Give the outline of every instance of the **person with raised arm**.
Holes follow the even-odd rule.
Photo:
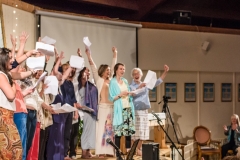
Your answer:
[[[27,117],[27,110],[26,105],[24,101],[24,97],[32,93],[33,91],[34,90],[30,88],[23,91],[20,86],[21,85],[21,81],[19,80],[14,80],[16,87],[16,95],[15,100],[16,110],[14,113],[14,123],[15,123],[19,133],[22,144],[23,149],[22,160],[26,160],[27,149],[26,145],[27,139],[27,131],[26,127]],[[20,42],[20,46],[17,53],[15,57],[19,62],[19,57],[21,57],[24,52],[24,48],[26,41],[28,37],[26,33],[24,31],[19,37]],[[17,63],[16,59],[12,65],[12,69],[11,72],[22,72],[27,71],[21,66],[23,65],[18,65],[18,61]],[[12,53],[15,53],[16,42],[16,38],[12,38],[14,37],[11,34],[12,47],[13,45]],[[27,58],[26,56],[23,56],[22,59],[23,60]],[[34,52],[29,52],[32,53]],[[15,63],[15,67],[14,65]]]
[[[0,102],[0,138],[1,136],[0,151],[1,159],[7,159],[22,160],[22,146],[20,138],[19,133],[13,120],[13,116],[15,109],[16,111],[15,102],[16,88],[11,76],[9,73],[10,69],[12,69],[12,64],[14,60],[13,58],[10,50],[6,48],[0,48]]]
[[[132,95],[131,97],[129,85],[127,81],[123,76],[125,72],[125,65],[121,63],[117,63],[114,67],[114,73],[113,77],[110,81],[109,88],[109,100],[114,103],[113,114],[113,126],[115,138],[115,143],[118,148],[120,148],[120,142],[121,136],[125,136],[125,147],[126,147],[128,151],[131,147],[131,136],[136,133],[135,132],[135,115],[134,108],[132,100]],[[118,154],[117,157],[119,156]]]
[[[140,139],[140,140],[137,147],[136,155],[138,156],[142,156],[142,144],[143,140],[149,140],[149,135],[148,116],[148,110],[151,106],[150,107],[149,95],[148,97],[149,90],[146,86],[146,84],[141,81],[141,79],[143,75],[142,70],[139,68],[136,68],[132,69],[131,75],[133,79],[132,83],[130,85],[131,90],[133,91],[139,89],[143,90],[142,91],[141,93],[135,95],[134,93],[133,98],[133,102],[135,110],[135,127],[136,131],[134,135],[132,136],[132,140],[134,141],[138,139]],[[164,71],[163,73],[156,82],[155,84],[155,88],[156,87],[162,83],[166,75],[169,70],[169,67],[166,65],[164,65]]]
[[[112,124],[113,110],[113,102],[109,101],[108,97],[109,93],[109,84],[113,74],[113,70],[115,63],[116,65],[117,57],[117,49],[116,47],[112,47],[113,57],[111,67],[111,69],[109,65],[105,64],[100,65],[98,69],[91,56],[90,50],[86,49],[86,53],[93,75],[94,81],[96,84],[98,91],[98,120],[96,123],[96,147],[95,151],[96,155],[99,155],[99,157],[103,157],[104,154],[110,155],[114,155],[114,151],[112,147],[108,144],[107,145],[106,140],[107,138],[111,138],[112,142],[114,140],[114,136]]]
[[[228,126],[225,125],[223,126],[224,134],[225,135],[227,136],[227,142],[221,147],[222,151],[221,154],[223,159],[227,154],[228,150],[232,150],[234,154],[235,155],[236,155],[238,151],[237,148],[240,147],[240,125],[239,116],[237,114],[233,114],[231,117],[231,124]]]
[[[64,53],[62,51],[54,67],[53,72],[60,81],[60,89],[63,96],[64,101],[70,105],[76,108],[77,106],[77,101],[75,95],[73,83],[72,81],[75,73],[72,67],[68,64],[67,63],[62,65],[62,73],[59,72],[59,68],[61,61],[64,57],[63,55]],[[66,115],[66,119],[64,133],[64,154],[66,160],[70,159],[70,157],[68,155],[70,140],[71,131],[72,125],[72,123],[73,117],[75,121],[76,120],[78,119],[78,113],[76,110],[75,112],[67,113],[63,113]]]

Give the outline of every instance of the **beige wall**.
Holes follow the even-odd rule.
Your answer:
[[[219,34],[169,30],[153,29],[149,29],[141,28],[138,32],[139,67],[147,71],[148,69],[156,71],[159,76],[160,76],[164,64],[169,65],[170,70],[164,82],[172,82],[177,83],[177,102],[170,102],[168,103],[170,110],[180,142],[186,143],[187,139],[192,138],[193,130],[196,125],[205,125],[211,130],[213,138],[220,138],[224,137],[222,128],[223,124],[230,125],[230,116],[234,113],[240,114],[240,109],[237,97],[237,87],[240,82],[240,67],[239,63],[240,57],[240,36],[238,35]],[[184,102],[184,83],[189,83],[191,82],[196,83],[197,89],[197,102]],[[215,83],[215,102],[203,102],[203,83]],[[221,83],[232,83],[233,89],[233,98],[232,102],[221,102]],[[164,94],[164,83],[158,87],[157,92],[158,97],[156,102],[152,102],[152,110],[156,112],[161,112],[163,104],[158,105],[157,102],[159,102]],[[203,41],[210,41],[210,46],[209,51],[205,51],[200,48]],[[168,132],[172,139],[176,142],[170,121],[168,121],[170,125]]]

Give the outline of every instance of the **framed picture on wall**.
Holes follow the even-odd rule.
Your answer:
[[[232,100],[232,84],[230,83],[222,83],[221,88],[221,101],[224,102],[231,102]]]
[[[184,94],[184,98],[185,102],[196,102],[196,83],[185,83],[184,88],[184,92],[185,90]]]
[[[155,87],[151,90],[149,90],[149,98],[150,102],[156,102],[157,100],[157,87]]]
[[[167,101],[172,102],[177,102],[177,83],[165,83],[165,96],[167,96],[172,97]]]
[[[214,91],[215,93],[214,83],[203,83],[203,101],[206,102],[214,102],[215,95]]]

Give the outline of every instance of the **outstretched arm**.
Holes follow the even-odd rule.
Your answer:
[[[59,66],[60,68],[61,61],[64,57],[63,54],[64,56],[64,52],[61,52],[60,56],[55,60],[57,60],[55,64],[53,69],[53,73],[57,78],[60,82],[62,78],[62,74],[58,71]]]
[[[96,65],[93,60],[91,55],[91,51],[88,49],[86,49],[85,52],[87,56],[89,62],[93,75],[93,76],[95,83],[96,83],[99,77],[98,72],[97,66]]]
[[[111,67],[111,78],[113,76],[114,72],[114,67],[117,61],[117,48],[116,47],[112,47],[113,57]]]
[[[166,76],[168,71],[169,71],[169,67],[166,65],[164,65],[164,71],[160,78],[163,80]]]
[[[14,38],[12,34],[10,36],[12,44],[12,48],[11,52],[13,57],[15,56],[16,42],[17,41],[16,38]]]
[[[16,55],[16,59],[17,59],[23,55],[24,53],[24,48],[26,43],[29,36],[24,30],[19,37],[20,45],[18,51]],[[18,63],[22,63],[21,62],[17,60]]]

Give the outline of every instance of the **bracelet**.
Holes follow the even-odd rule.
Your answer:
[[[119,94],[118,98],[120,99],[121,97]]]

